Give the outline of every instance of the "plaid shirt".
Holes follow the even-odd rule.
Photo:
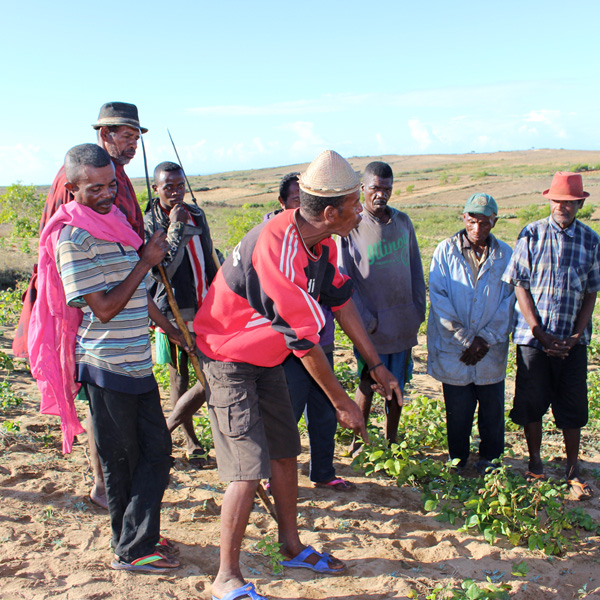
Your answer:
[[[585,294],[600,291],[600,237],[590,228],[576,219],[568,228],[563,230],[550,217],[525,226],[520,234],[510,262],[502,278],[507,283],[529,289],[543,330],[560,338],[567,338],[572,334]],[[516,316],[513,339],[516,344],[528,345],[543,349],[541,345],[534,337],[517,304]],[[592,325],[591,318],[579,343],[587,345],[591,339]]]

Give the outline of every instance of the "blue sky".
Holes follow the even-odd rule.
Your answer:
[[[378,3],[347,1],[260,2],[144,1],[90,3],[66,1],[51,3],[34,0],[3,6],[1,123],[0,134],[0,183],[50,183],[70,146],[96,140],[92,125],[103,102],[115,100],[137,103],[142,124],[150,129],[145,138],[150,168],[161,161],[175,159],[166,130],[170,129],[187,172],[192,175],[311,161],[322,149],[331,148],[346,156],[480,152],[548,147],[599,150],[600,142],[598,57],[600,53],[600,2],[588,0],[570,4],[553,1],[382,1]],[[143,175],[141,151],[127,168],[130,177]]]

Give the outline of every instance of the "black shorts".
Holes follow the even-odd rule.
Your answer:
[[[517,370],[514,403],[509,416],[513,422],[522,426],[542,420],[551,405],[557,429],[575,429],[586,426],[588,419],[587,380],[587,347],[582,344],[576,344],[565,359],[548,356],[544,351],[531,346],[517,345]]]
[[[269,478],[271,474],[270,460],[296,457],[301,451],[300,440],[283,367],[260,367],[245,363],[216,361],[201,355],[206,383],[207,401],[220,479],[227,481],[244,481]]]

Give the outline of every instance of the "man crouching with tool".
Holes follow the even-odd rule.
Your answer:
[[[28,338],[33,372],[42,393],[62,397],[65,405],[72,407],[76,381],[82,384],[89,398],[93,427],[105,481],[112,531],[113,569],[148,572],[162,572],[179,567],[180,561],[164,553],[169,542],[159,537],[161,503],[171,467],[171,440],[161,408],[158,388],[153,375],[148,328],[149,316],[178,345],[186,347],[181,332],[164,317],[147,293],[145,282],[149,270],[163,259],[168,248],[164,232],[154,233],[139,257],[136,251],[143,243],[114,204],[117,186],[114,167],[107,152],[96,144],[84,144],[70,149],[65,158],[66,186],[76,201],[61,206],[44,229],[40,241],[39,294],[31,321],[34,334]]]

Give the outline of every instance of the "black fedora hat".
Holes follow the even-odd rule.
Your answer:
[[[121,102],[108,102],[101,106],[98,121],[91,126],[96,130],[104,126],[118,126],[122,125],[138,129],[141,133],[145,133],[149,130],[140,126],[137,107],[133,104]]]

